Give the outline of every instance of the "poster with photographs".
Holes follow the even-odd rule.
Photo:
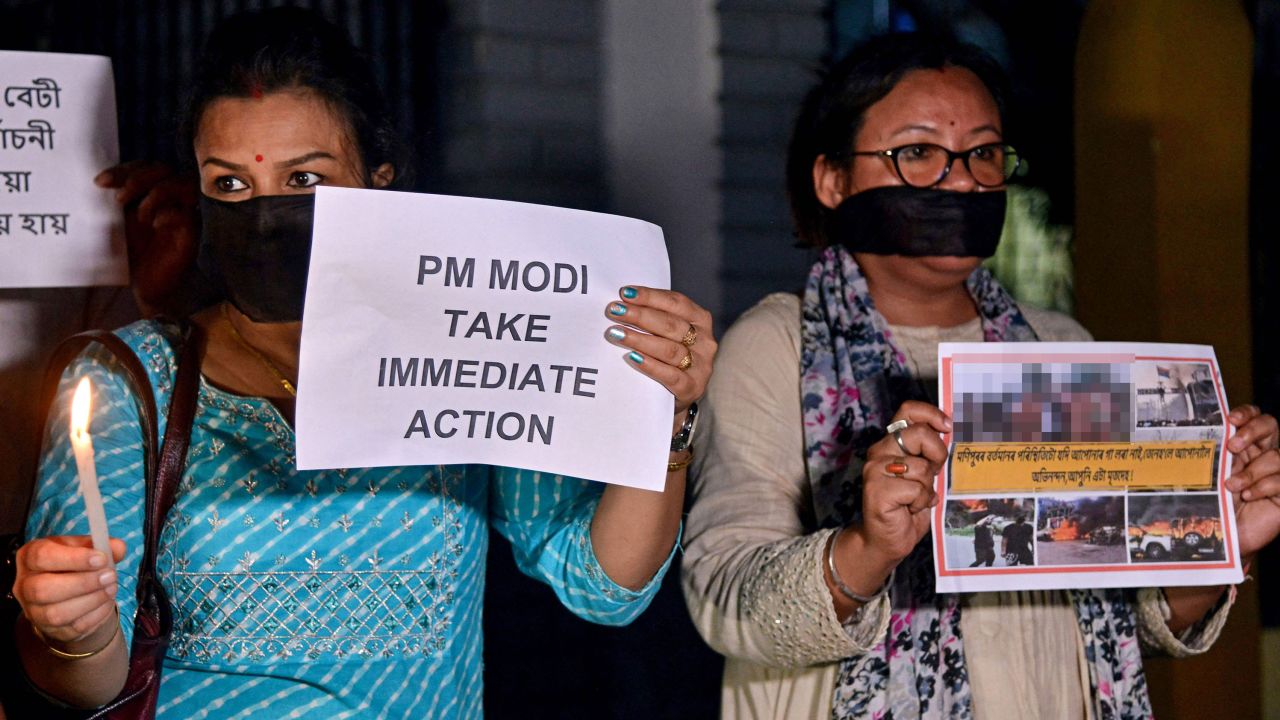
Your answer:
[[[936,479],[940,501],[931,513],[938,592],[1225,584],[1243,580],[1230,495],[1222,481],[1230,472],[1225,445],[1233,430],[1226,419],[1228,404],[1212,346],[1123,343],[942,343],[939,348],[939,395],[941,408],[953,418],[953,432],[944,436],[950,457]]]

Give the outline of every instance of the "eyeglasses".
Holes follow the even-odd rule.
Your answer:
[[[880,156],[890,158],[899,177],[906,185],[921,188],[933,187],[944,180],[949,174],[955,159],[961,159],[970,175],[979,186],[986,187],[1000,187],[1019,169],[1020,159],[1016,150],[1010,145],[998,143],[983,144],[963,151],[953,151],[936,144],[926,143],[915,143],[885,150],[852,152],[851,155]]]

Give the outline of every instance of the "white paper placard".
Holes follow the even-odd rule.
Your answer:
[[[939,396],[942,409],[953,418],[953,433],[942,436],[951,453],[936,481],[940,501],[932,512],[932,538],[938,592],[1237,584],[1243,579],[1232,498],[1224,483],[1232,468],[1226,442],[1235,433],[1214,349],[1200,344],[1100,343],[942,343],[939,347]]]
[[[0,51],[0,287],[54,287],[128,284],[128,271],[119,210],[113,200],[113,191],[96,187],[92,180],[99,172],[118,163],[119,156],[113,75],[110,58],[86,55]]]
[[[664,487],[673,401],[669,391],[626,364],[624,350],[605,341],[605,309],[625,284],[667,288],[670,269],[661,230],[650,223],[610,215],[513,202],[397,192],[321,187],[317,193],[313,242],[303,326],[296,418],[298,469],[467,463],[506,465],[649,489]]]

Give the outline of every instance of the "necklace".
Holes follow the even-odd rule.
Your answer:
[[[296,398],[297,394],[294,384],[287,379],[280,369],[260,352],[246,341],[237,329],[228,314],[227,305],[223,304],[221,308],[221,313],[234,339],[246,350],[250,353],[274,376],[285,391],[292,397]]]

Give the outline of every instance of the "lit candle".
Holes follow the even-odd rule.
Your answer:
[[[105,555],[110,566],[114,565],[110,548],[107,524],[103,503],[97,480],[92,442],[88,430],[91,400],[91,386],[88,378],[83,378],[77,387],[72,402],[70,426],[70,438],[75,457],[81,490],[84,500],[94,548]]]

